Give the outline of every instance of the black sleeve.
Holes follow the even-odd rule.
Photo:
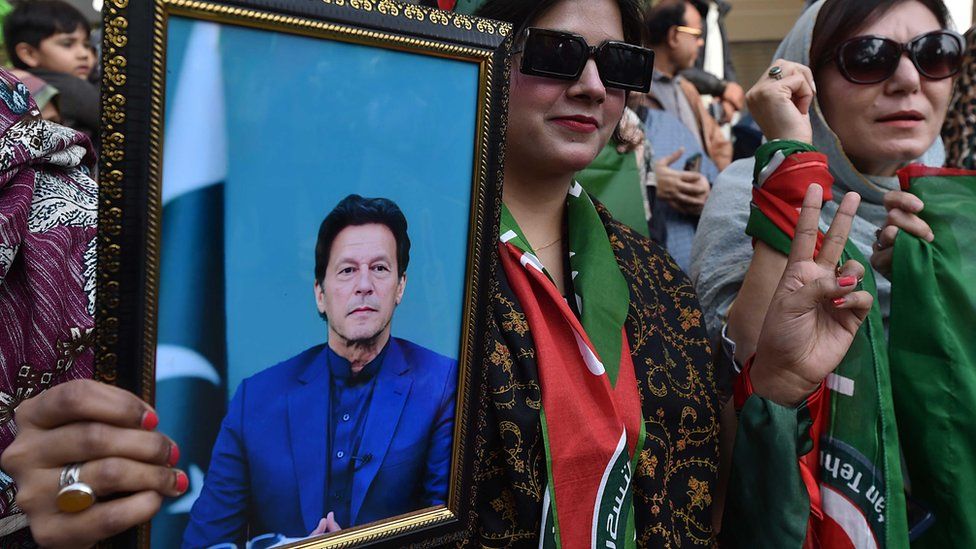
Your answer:
[[[697,67],[694,67],[684,70],[679,74],[691,82],[702,95],[710,95],[719,97],[725,92],[726,82],[716,76]]]

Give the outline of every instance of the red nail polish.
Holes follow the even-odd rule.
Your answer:
[[[187,476],[183,471],[178,471],[176,475],[176,479],[175,486],[179,494],[185,493],[189,486],[189,481]]]
[[[844,287],[848,287],[853,286],[858,283],[857,277],[851,276],[845,276],[837,279],[839,286]]]
[[[166,464],[170,467],[174,467],[178,463],[180,456],[180,451],[178,446],[174,443],[170,449],[169,456]]]
[[[832,302],[835,307],[839,307],[846,303],[846,298],[842,297],[840,297],[832,300]]]
[[[143,415],[140,424],[142,429],[149,431],[154,430],[158,426],[159,420],[158,416],[155,412],[151,410],[147,410]]]

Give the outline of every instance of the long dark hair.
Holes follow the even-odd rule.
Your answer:
[[[832,61],[837,45],[856,34],[859,30],[883,17],[887,12],[897,5],[908,0],[826,0],[817,17],[813,32],[810,50],[810,66],[815,72]],[[943,0],[917,0],[933,13],[942,28],[948,27],[950,17]]]
[[[482,17],[508,22],[513,25],[514,36],[519,37],[524,29],[528,27],[544,13],[558,3],[565,1],[587,1],[585,0],[488,0],[476,11],[475,15]],[[642,21],[642,5],[640,0],[615,0],[621,13],[624,39],[627,43],[642,46],[644,42],[644,31]]]

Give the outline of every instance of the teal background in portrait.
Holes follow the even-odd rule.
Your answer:
[[[394,316],[392,333],[451,357],[458,358],[470,208],[473,156],[473,144],[478,72],[475,64],[362,46],[227,26],[221,38],[227,96],[229,160],[226,196],[227,284],[229,391],[236,389],[237,381],[326,339],[327,328],[316,312],[312,291],[315,241],[320,222],[339,200],[350,193],[386,197],[397,203],[407,218],[412,247],[404,298]]]
[[[404,299],[394,316],[392,333],[451,357],[458,358],[472,180],[473,148],[454,144],[473,144],[478,67],[470,63],[245,28],[221,26],[220,49],[226,94],[228,160],[225,193],[225,253],[228,365],[228,398],[242,379],[327,339],[327,327],[317,314],[312,291],[315,242],[320,221],[340,199],[350,193],[390,198],[400,206],[408,221],[412,246]],[[170,41],[180,42],[195,22],[180,18],[170,19]]]

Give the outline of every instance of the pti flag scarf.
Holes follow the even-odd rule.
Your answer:
[[[899,172],[902,189],[919,197],[925,205],[919,216],[930,225],[935,238],[931,243],[900,230],[894,245],[892,268],[892,298],[889,346],[895,402],[913,500],[934,513],[934,525],[912,546],[923,547],[976,547],[976,379],[976,207],[976,171],[927,168],[916,164]]]
[[[749,446],[736,444],[736,462],[748,457],[754,468],[734,467],[731,491],[742,490],[752,493],[750,509],[733,511],[740,523],[730,525],[734,546],[897,548],[908,547],[908,532],[900,458],[882,318],[876,303],[840,365],[825,381],[826,391],[819,392],[791,414],[772,403],[749,403],[738,397],[741,405],[740,428],[747,427],[742,439],[754,436]],[[825,200],[830,200],[833,179],[828,170],[826,157],[804,143],[779,141],[763,145],[757,153],[753,203],[746,233],[788,255],[805,190],[813,183],[823,186]],[[854,259],[866,266],[862,289],[877,295],[871,268],[857,248],[848,242],[841,262]],[[763,463],[792,455],[797,456],[794,467]],[[792,436],[783,436],[783,428],[769,428],[779,424],[793,428]],[[785,478],[769,478],[769,471],[780,473]],[[764,528],[769,523],[777,524],[777,528]],[[801,501],[783,501],[787,496]]]
[[[559,292],[507,208],[502,209],[500,255],[505,274],[526,315],[537,356],[542,397],[541,421],[547,462],[548,483],[543,500],[540,547],[636,547],[631,482],[645,434],[637,383],[624,326],[629,305],[629,289],[617,265],[608,235],[592,201],[579,184],[574,181],[567,198],[568,249],[574,302],[580,314],[579,319]]]

